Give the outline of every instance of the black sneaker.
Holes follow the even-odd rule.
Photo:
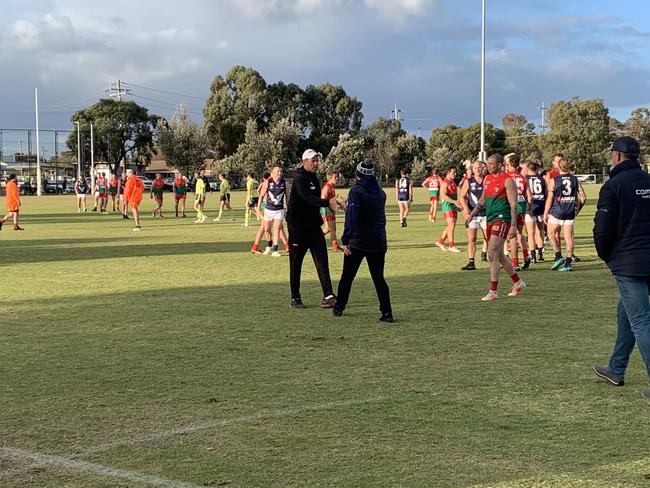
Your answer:
[[[624,380],[620,379],[609,372],[606,367],[598,366],[593,366],[592,369],[595,374],[600,377],[606,380],[615,386],[624,386]]]
[[[642,391],[642,397],[648,400],[650,400],[650,390],[646,390]]]
[[[532,259],[529,255],[524,261],[524,263],[522,267],[523,270],[527,270],[529,267],[532,261]]]
[[[481,261],[486,262],[488,262],[487,253],[488,252],[481,252],[481,256],[480,257]]]
[[[336,307],[333,307],[332,310],[333,315],[337,317],[341,317],[344,311]]]
[[[379,321],[390,323],[394,323],[394,319],[392,313],[382,313],[381,318],[380,316]]]
[[[91,210],[93,212],[97,212],[97,207],[96,207]]]
[[[469,261],[466,265],[461,268],[461,270],[476,270],[475,264],[474,261]]]
[[[403,227],[407,227],[407,222],[406,217],[403,221]]]
[[[292,299],[291,302],[290,307],[294,309],[302,309],[306,308],[306,304],[305,306],[300,298],[297,299]]]
[[[539,252],[538,254],[537,261],[541,263],[545,262],[544,256],[542,252]]]
[[[4,222],[1,218],[0,221],[0,231],[2,228],[2,224],[3,226]]]
[[[320,307],[325,309],[334,307],[336,303],[336,296],[332,296],[328,298],[324,298],[322,302],[321,303]]]
[[[581,261],[582,260],[578,257],[574,255],[573,254],[572,261],[576,263],[577,263]]]

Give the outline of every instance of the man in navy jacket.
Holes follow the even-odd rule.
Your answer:
[[[650,175],[643,171],[638,160],[640,149],[639,143],[631,137],[620,137],[614,141],[610,149],[612,154],[612,167],[609,180],[601,188],[595,217],[593,234],[597,253],[607,264],[613,275],[620,293],[617,314],[617,338],[608,366],[593,366],[594,373],[616,386],[623,386],[625,373],[633,347],[637,344],[650,377],[650,304],[649,295],[650,273]],[[645,398],[650,399],[650,389],[642,392]]]
[[[389,288],[384,277],[385,257],[387,250],[385,206],[386,194],[379,186],[374,174],[374,162],[370,159],[366,159],[357,165],[356,172],[357,183],[350,191],[348,196],[344,231],[341,240],[345,254],[341,279],[339,283],[337,302],[333,309],[333,315],[341,316],[347,304],[351,289],[352,283],[363,260],[366,259],[380,304],[381,316],[379,320],[385,322],[393,322],[393,318],[389,292]]]

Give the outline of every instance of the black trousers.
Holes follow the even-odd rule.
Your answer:
[[[344,256],[342,275],[339,283],[336,308],[344,311],[348,301],[353,281],[364,258],[366,259],[379,301],[380,305],[380,311],[385,314],[392,313],[390,298],[389,288],[384,277],[385,251],[375,252],[367,252],[351,248],[352,254]]]
[[[300,284],[303,260],[308,250],[310,251],[318,274],[324,297],[333,295],[333,289],[330,276],[326,240],[320,227],[308,228],[288,225],[289,236],[290,282],[292,300],[301,298],[300,291]]]

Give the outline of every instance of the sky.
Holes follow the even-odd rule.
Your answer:
[[[187,0],[176,2],[114,0],[100,3],[83,0],[2,0],[0,42],[0,129],[34,127],[34,87],[39,89],[41,129],[71,129],[71,113],[104,97],[110,82],[119,79],[131,85],[129,98],[147,107],[154,113],[170,118],[178,103],[188,104],[191,116],[199,121],[212,78],[238,63],[256,69],[269,84],[278,81],[297,83],[301,86],[329,82],[342,85],[348,94],[363,102],[364,125],[380,116],[389,117],[395,103],[399,106],[404,128],[426,138],[432,129],[450,123],[463,126],[480,121],[480,58],[481,0]],[[602,98],[613,116],[625,120],[633,107],[650,105],[650,2],[598,0],[487,0],[486,119],[497,126],[506,112],[522,113],[539,125],[541,104],[574,97]]]

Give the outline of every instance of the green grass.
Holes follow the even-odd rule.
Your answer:
[[[606,362],[614,341],[616,292],[608,270],[594,255],[591,232],[596,187],[589,187],[590,205],[578,218],[576,254],[583,258],[573,273],[559,274],[540,264],[522,274],[529,286],[519,298],[506,298],[507,278],[503,275],[501,300],[481,304],[489,279],[484,262],[476,273],[459,272],[467,257],[445,253],[432,246],[443,225],[428,223],[425,192],[418,190],[408,228],[400,229],[391,191],[389,196],[387,276],[397,322],[389,327],[378,322],[378,305],[367,269],[362,268],[344,317],[338,319],[317,306],[322,296],[309,256],[304,269],[303,299],[310,307],[302,312],[289,310],[288,261],[248,253],[255,228],[241,228],[241,211],[236,222],[193,224],[193,219],[143,220],[143,233],[131,233],[131,224],[114,216],[77,215],[73,197],[23,197],[23,233],[5,227],[0,234],[3,303],[0,321],[0,486],[143,487],[152,484],[57,464],[32,462],[1,448],[17,448],[197,485],[237,487],[650,487],[649,404],[639,396],[648,379],[635,351],[624,388],[613,388],[593,376],[589,366]],[[342,255],[329,254],[335,285],[341,273]],[[208,196],[209,215],[214,216],[215,195]],[[242,209],[243,193],[234,194],[234,206]],[[456,240],[465,249],[465,232],[461,227]]]

